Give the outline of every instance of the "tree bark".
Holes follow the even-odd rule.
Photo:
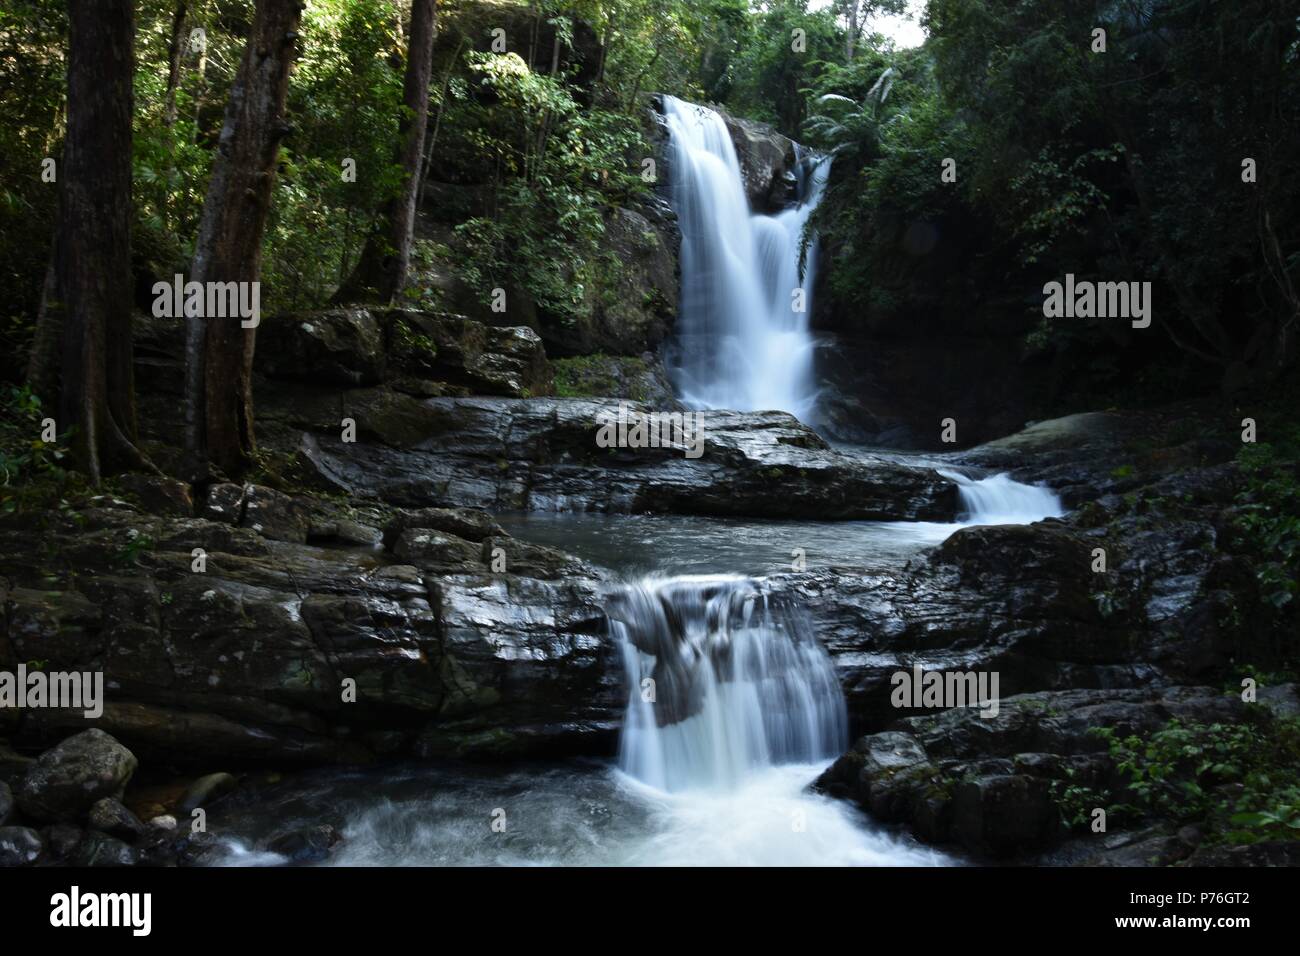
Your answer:
[[[179,0],[173,14],[168,52],[169,69],[165,97],[165,107],[164,122],[169,127],[173,126],[177,118],[177,108],[176,97],[180,82],[182,55],[185,44],[184,35],[185,21],[187,13],[187,3],[183,0]]]
[[[261,251],[280,143],[290,129],[284,117],[288,83],[302,7],[300,0],[257,0],[251,33],[233,84],[214,160],[191,268],[190,281],[260,283]],[[212,463],[232,478],[243,474],[250,466],[255,449],[252,385],[252,367],[256,327],[244,327],[241,316],[186,316],[186,444],[193,480],[206,480]]]
[[[57,404],[59,390],[58,386],[60,345],[64,321],[58,292],[57,271],[59,235],[56,223],[55,233],[51,239],[51,246],[37,314],[32,345],[29,353],[26,380],[29,387],[49,408]]]
[[[58,426],[69,438],[73,459],[97,485],[103,473],[144,462],[134,444],[136,431],[131,344],[132,287],[130,245],[132,164],[133,56],[134,29],[131,0],[69,0],[68,120],[60,178],[61,186],[54,283],[56,301],[45,304],[64,313]]]
[[[337,302],[373,296],[383,303],[391,302],[404,289],[409,266],[424,155],[424,145],[427,127],[436,15],[436,0],[413,0],[404,87],[404,107],[396,159],[402,170],[400,193],[387,203],[377,227],[368,236],[356,269],[335,295]]]

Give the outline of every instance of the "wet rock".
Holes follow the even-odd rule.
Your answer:
[[[522,541],[508,536],[486,538],[482,544],[480,560],[494,572],[506,573],[547,580],[558,580],[568,577],[582,577],[597,580],[601,575],[597,570],[563,551]]]
[[[479,509],[459,508],[423,508],[414,510],[400,510],[383,529],[383,540],[385,548],[393,550],[400,536],[409,529],[431,529],[445,532],[470,541],[481,542],[486,538],[506,534],[488,512]]]
[[[421,568],[450,570],[455,569],[464,570],[466,565],[479,562],[482,551],[481,546],[454,535],[428,529],[410,528],[401,532],[391,549],[397,558]]]
[[[1207,688],[1042,691],[1003,699],[996,719],[981,718],[977,708],[957,708],[898,720],[898,729],[862,737],[816,781],[815,788],[836,797],[851,799],[881,820],[907,824],[919,838],[942,844],[953,843],[980,859],[1037,860],[1064,835],[1053,789],[1066,783],[1097,786],[1109,781],[1113,770],[1104,739],[1094,733],[1096,728],[1109,728],[1118,736],[1147,736],[1175,717],[1185,721],[1233,723],[1245,718],[1244,704]],[[1175,847],[1162,845],[1162,853],[1171,860],[1178,858]],[[1083,858],[1096,851],[1084,847]]]
[[[1263,841],[1258,843],[1237,846],[1229,845],[1206,846],[1199,849],[1187,860],[1187,865],[1213,867],[1300,866],[1300,841]]]
[[[14,801],[12,792],[8,784],[0,779],[0,827],[8,823],[14,808]]]
[[[321,824],[315,826],[296,829],[271,838],[267,844],[267,850],[285,857],[290,864],[305,864],[322,862],[329,858],[334,849],[344,838],[334,826],[327,824]]]
[[[110,693],[97,727],[124,742],[142,761],[207,770],[217,761],[285,765],[366,762],[381,753],[498,751],[506,739],[518,754],[534,744],[570,753],[606,749],[622,707],[618,661],[608,645],[596,576],[558,580],[581,564],[553,550],[515,543],[486,513],[449,509],[404,516],[415,524],[456,527],[454,554],[432,569],[388,553],[266,539],[247,529],[202,519],[98,511],[90,522],[55,517],[46,532],[87,593],[42,590],[42,567],[11,565],[31,588],[2,586],[9,629],[0,640],[0,667],[12,670],[19,660],[48,659],[51,667],[102,670]],[[26,747],[49,746],[86,726],[80,714],[46,708],[24,713],[17,741]],[[154,543],[124,575],[106,542],[118,540],[132,527]],[[482,558],[503,547],[510,566],[494,579]],[[206,573],[192,573],[191,547],[210,545]],[[92,793],[71,817],[78,818],[94,801],[113,792]],[[0,556],[9,552],[9,529],[0,522]],[[314,503],[312,516],[342,514]],[[165,812],[154,799],[148,815]]]
[[[606,621],[598,583],[579,579],[551,582],[513,576],[462,575],[439,578],[434,588],[449,671],[441,712],[445,719],[426,728],[416,748],[423,756],[463,754],[481,747],[493,754],[570,751],[584,738],[597,747],[611,744],[625,701],[621,670],[614,647],[605,637]]]
[[[684,410],[675,396],[662,361],[654,354],[646,352],[639,356],[583,355],[555,361],[557,394],[567,397],[599,397],[622,398],[667,411]]]
[[[1300,685],[1293,683],[1265,686],[1257,688],[1257,702],[1267,708],[1275,717],[1284,718],[1292,718],[1300,716]],[[4,815],[0,813],[0,820]]]
[[[258,557],[270,554],[265,538],[254,530],[242,527],[232,527],[225,523],[207,519],[174,520],[158,527],[158,536],[153,538],[154,551],[179,551],[190,553],[196,548],[201,548],[206,554],[223,553],[248,557]]]
[[[1160,867],[1173,865],[1187,858],[1193,849],[1178,837],[1170,833],[1161,825],[1132,832],[1110,834],[1101,840],[1102,846],[1075,863],[1084,866],[1129,867]]]
[[[199,866],[206,865],[220,858],[222,851],[221,843],[213,833],[205,831],[193,832],[186,830],[178,838],[161,844],[165,849],[164,853],[179,865],[186,866]]]
[[[1049,782],[1035,777],[1014,774],[982,776],[963,781],[956,786],[953,799],[952,833],[961,844],[971,851],[992,857],[1005,857],[1045,849],[1059,836],[1060,823],[1058,811],[1051,794]]]
[[[283,378],[302,378],[344,386],[372,385],[379,382],[387,369],[384,328],[380,320],[365,308],[344,308],[298,315],[264,317],[258,332],[257,366],[268,375]]]
[[[140,836],[146,832],[146,827],[131,810],[114,798],[107,797],[99,800],[91,807],[88,816],[88,823],[91,828],[125,840],[131,840]]]
[[[189,485],[176,479],[150,475],[127,474],[120,477],[118,481],[125,491],[135,497],[146,511],[152,514],[182,517],[191,517],[194,513],[194,503]]]
[[[228,524],[239,524],[242,518],[247,486],[231,483],[217,483],[208,488],[200,510],[201,517]]]
[[[195,808],[206,808],[213,802],[231,791],[237,786],[238,780],[230,773],[220,772],[206,775],[194,781],[186,790],[176,807],[182,816],[189,816]]]
[[[73,865],[83,867],[123,867],[136,865],[140,859],[139,853],[131,846],[121,840],[107,834],[91,830],[87,832],[76,848],[71,860]]]
[[[539,322],[536,327],[553,356],[579,356],[578,362],[593,356],[636,356],[659,349],[676,319],[680,281],[677,271],[678,234],[672,223],[648,214],[651,210],[621,206],[609,208],[604,215],[603,245],[620,266],[612,273],[613,284],[588,284],[586,311],[567,322]],[[591,392],[586,394],[612,395],[616,392]]]
[[[0,597],[8,619],[7,635],[12,657],[8,660],[0,656],[0,664],[12,673],[19,662],[38,660],[48,661],[50,669],[69,663],[93,660],[102,652],[104,644],[102,633],[104,623],[102,610],[80,592],[69,590],[8,587],[0,583]],[[0,712],[0,727],[11,714],[16,724],[17,709],[3,708]],[[15,771],[22,766],[22,758],[6,757],[4,763]],[[0,655],[4,653],[5,645],[0,644]]]
[[[17,826],[0,826],[0,867],[17,867],[31,865],[39,858],[44,848],[40,835],[32,828]]]
[[[60,823],[48,826],[42,832],[45,845],[53,859],[59,862],[68,862],[73,858],[83,838],[85,832],[81,827],[71,824]]]
[[[308,540],[314,542],[328,541],[348,545],[371,547],[379,545],[382,539],[382,533],[378,528],[349,518],[313,516]]]
[[[793,199],[794,169],[797,162],[795,143],[765,124],[721,113],[732,138],[740,168],[742,183],[751,209],[760,212],[776,212]]]
[[[35,758],[18,753],[11,748],[4,742],[0,741],[0,782],[7,783],[11,790],[19,785],[28,768],[35,762]],[[3,602],[6,596],[2,588],[0,591],[0,602]]]
[[[541,339],[533,329],[523,326],[496,328],[456,314],[393,310],[384,315],[395,360],[406,373],[439,380],[466,387],[474,394],[510,396],[518,398],[551,394],[553,373]]]
[[[784,412],[705,412],[701,457],[688,459],[682,447],[602,448],[596,440],[603,425],[620,414],[618,400],[431,399],[411,406],[397,416],[358,410],[358,430],[385,445],[342,442],[330,434],[305,435],[298,451],[316,467],[319,477],[350,493],[372,496],[401,507],[458,506],[553,511],[643,512],[828,519],[951,519],[957,511],[956,485],[932,471],[870,456],[841,454],[829,448],[814,432]],[[630,412],[644,414],[653,410],[630,405]]]
[[[135,756],[110,735],[99,729],[91,729],[71,737],[44,753],[28,771],[18,794],[18,803],[23,812],[38,820],[57,821],[79,819],[95,802],[104,797],[120,798],[137,765]]]
[[[261,536],[275,540],[299,543],[306,542],[311,526],[311,513],[305,504],[288,495],[263,486],[249,485],[246,489],[243,505],[243,513],[240,525],[254,530]]]

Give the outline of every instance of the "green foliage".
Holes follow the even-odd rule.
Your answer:
[[[1026,286],[1066,273],[1154,281],[1165,335],[1193,355],[1225,366],[1240,359],[1266,367],[1280,359],[1277,325],[1300,306],[1294,295],[1297,231],[1290,225],[1300,203],[1300,81],[1297,19],[1271,0],[1224,4],[1206,0],[1157,0],[1142,4],[1028,4],[1012,0],[931,0],[927,14],[936,74],[947,109],[967,119],[973,149],[961,181],[963,199],[995,220]],[[1242,183],[1244,157],[1255,157],[1261,170],[1257,183]],[[1106,53],[1092,52],[1092,30],[1100,25],[1107,33]],[[1065,344],[1077,340],[1076,329],[1045,329]],[[1097,327],[1087,337],[1093,343],[1106,338],[1110,330]]]
[[[814,114],[805,126],[805,139],[835,156],[830,183],[812,222],[837,265],[830,277],[832,292],[842,301],[855,303],[854,311],[889,313],[962,294],[970,276],[935,268],[932,248],[945,225],[960,225],[977,235],[982,225],[961,207],[960,192],[939,178],[945,160],[952,159],[961,171],[969,161],[969,137],[964,122],[944,107],[934,78],[930,56],[923,50],[892,52],[861,51],[848,66],[829,66],[814,87]]]
[[[394,0],[329,0],[308,5],[304,13],[302,49],[290,86],[289,110],[296,129],[284,143],[264,255],[263,280],[268,292],[262,307],[270,312],[310,308],[322,304],[350,272],[360,254],[372,213],[401,186],[401,170],[394,162],[394,145],[402,112],[402,51],[396,48],[393,31],[401,5]],[[344,181],[342,164],[347,158],[355,162],[355,181]]]
[[[42,422],[48,413],[44,412],[39,398],[26,387],[5,386],[0,391],[0,514],[9,514],[48,507],[68,507],[66,497],[86,490],[80,474],[67,471],[62,464],[68,453],[66,447],[41,440]]]
[[[1250,544],[1258,550],[1263,560],[1257,564],[1257,575],[1265,601],[1277,609],[1293,606],[1300,587],[1300,469],[1296,466],[1300,458],[1300,430],[1292,426],[1289,434],[1279,444],[1265,443],[1244,444],[1236,460],[1246,480],[1246,486],[1237,497],[1236,523]]]
[[[555,394],[562,398],[623,396],[638,401],[645,400],[647,396],[634,386],[630,391],[624,393],[625,384],[648,372],[646,363],[638,357],[610,356],[597,354],[560,359],[553,362]]]
[[[830,65],[842,56],[842,35],[833,12],[827,9],[810,10],[807,0],[772,0],[754,17],[748,40],[737,53],[733,79],[726,104],[739,113],[770,123],[786,134],[796,138],[807,115],[807,91]],[[794,50],[795,31],[801,31],[802,49]]]
[[[59,463],[66,453],[58,444],[45,442],[41,438],[43,417],[40,399],[27,388],[10,386],[4,389],[0,419],[0,486],[7,489],[18,485],[34,473],[50,472],[61,473]]]
[[[1093,807],[1106,807],[1108,819],[1130,826],[1148,816],[1204,826],[1208,842],[1253,843],[1261,840],[1300,839],[1300,720],[1276,718],[1266,714],[1239,724],[1181,722],[1177,718],[1146,738],[1119,735],[1111,728],[1096,728],[1092,733],[1106,741],[1119,781],[1112,787],[1087,786],[1071,779],[1057,784],[1057,798],[1067,822],[1075,826],[1087,825]]]
[[[491,214],[474,216],[455,228],[461,247],[459,272],[486,305],[497,288],[522,288],[546,314],[565,324],[590,313],[604,228],[603,211],[609,203],[625,201],[645,188],[629,158],[646,153],[637,125],[628,116],[601,110],[581,108],[562,78],[536,73],[516,53],[494,54],[471,53],[466,57],[475,84],[452,85],[446,118],[452,135],[448,150],[494,173],[488,198]]]
[[[0,299],[0,378],[13,382],[22,374],[50,251],[50,225],[56,218],[58,184],[42,182],[42,162],[47,158],[60,159],[64,100],[64,36],[66,32],[66,4],[60,0],[13,0],[0,7],[0,113],[5,119],[0,125],[0,287],[5,293]]]

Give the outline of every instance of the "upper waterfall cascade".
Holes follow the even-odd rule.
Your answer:
[[[773,216],[751,213],[745,194],[736,151],[723,118],[714,110],[665,95],[663,99],[671,147],[670,188],[681,231],[681,303],[674,353],[669,355],[669,371],[679,396],[689,407],[787,411],[804,421],[813,416],[817,392],[813,378],[813,340],[809,327],[817,254],[815,238],[802,250],[804,228],[819,200],[829,171],[829,158],[804,157],[798,165],[798,203]]]

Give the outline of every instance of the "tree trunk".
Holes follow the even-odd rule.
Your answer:
[[[62,364],[58,425],[63,433],[72,432],[70,442],[74,460],[96,484],[110,470],[144,463],[133,443],[136,434],[131,343],[132,288],[130,242],[132,166],[133,38],[132,0],[69,0],[68,117],[63,158],[54,284],[56,301],[45,306],[63,311]]]
[[[57,270],[59,237],[56,223],[55,233],[52,237],[49,257],[35,324],[33,340],[29,354],[26,381],[33,392],[49,407],[53,408],[57,403],[59,391],[58,385],[60,345],[64,319],[58,293]]]
[[[450,82],[466,41],[465,35],[461,35],[456,48],[443,77],[440,90],[440,101],[434,117],[433,129],[427,133],[423,159],[418,179],[416,206],[417,210],[422,207],[424,191],[428,180],[434,150],[438,137],[442,117],[449,92]]]
[[[427,123],[435,28],[436,0],[413,0],[404,89],[404,108],[396,160],[404,172],[399,194],[387,203],[377,227],[368,236],[356,269],[334,297],[338,302],[374,296],[381,302],[391,302],[404,288],[410,261]]]
[[[302,6],[300,0],[257,0],[251,33],[233,84],[213,165],[189,277],[191,281],[253,283],[260,282],[261,250],[274,179],[280,141],[290,130],[285,118],[285,102]],[[233,478],[245,473],[255,450],[251,380],[256,327],[245,327],[240,316],[186,316],[186,444],[193,480],[207,479],[209,462]]]
[[[176,96],[180,82],[182,55],[185,44],[184,33],[187,5],[183,0],[177,3],[173,14],[168,52],[169,69],[165,97],[165,124],[169,127],[173,126],[177,118]]]

